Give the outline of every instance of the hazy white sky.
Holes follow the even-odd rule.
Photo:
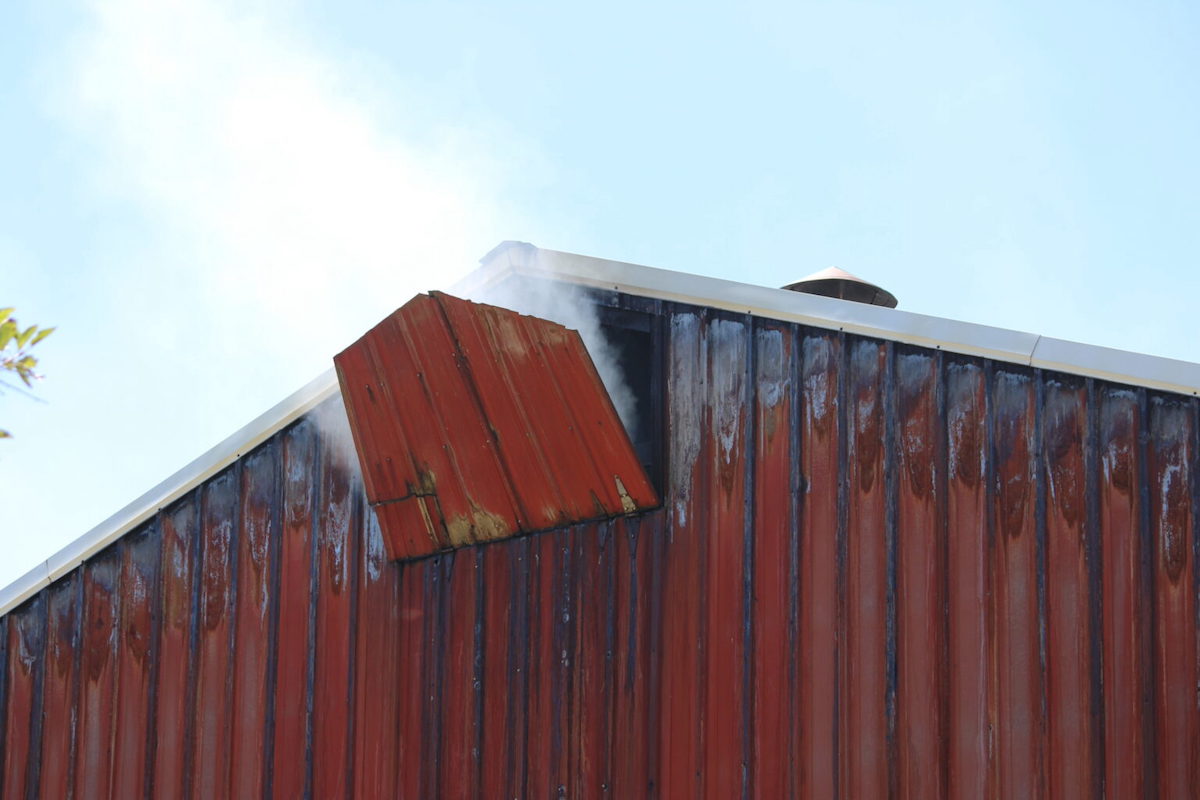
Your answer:
[[[0,586],[8,583],[322,371],[335,353],[415,292],[447,285],[501,239],[776,286],[826,266],[838,265],[892,289],[904,309],[1199,361],[1191,306],[1200,284],[1199,105],[1200,14],[1191,3],[927,4],[847,3],[705,4],[369,3],[352,0],[109,0],[89,2],[11,1],[0,34],[0,303],[16,306],[21,320],[60,328],[39,347],[45,374],[37,403],[11,392],[0,397],[0,421],[17,439],[0,443]]]

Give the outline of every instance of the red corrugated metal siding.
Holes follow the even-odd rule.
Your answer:
[[[353,465],[307,419],[287,430],[4,619],[0,646],[0,730],[3,797],[124,796],[588,797],[1191,797],[1200,786],[1197,483],[1197,400],[700,309],[663,308],[669,454],[663,508],[638,517],[581,524],[401,564],[390,561]]]
[[[415,297],[335,358],[369,499],[378,516],[392,558],[413,558],[452,548],[654,507],[658,500],[578,334],[561,325],[438,293]]]

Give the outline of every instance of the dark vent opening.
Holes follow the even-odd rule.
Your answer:
[[[600,306],[601,330],[632,397],[633,418],[627,423],[626,427],[639,460],[655,488],[661,495],[663,466],[662,381],[662,370],[657,368],[661,352],[661,337],[658,332],[657,317],[651,314],[624,309]]]

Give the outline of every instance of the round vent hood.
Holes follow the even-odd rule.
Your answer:
[[[897,298],[886,290],[850,273],[835,267],[831,267],[815,273],[783,287],[784,289],[869,304],[895,308],[898,303]]]

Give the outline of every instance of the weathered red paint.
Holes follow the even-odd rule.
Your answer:
[[[840,789],[850,797],[883,797],[889,793],[889,767],[887,707],[887,586],[886,501],[884,480],[885,422],[884,395],[885,345],[871,340],[854,341],[847,354],[848,383],[846,401],[848,501],[842,586],[840,639],[846,644],[839,666],[840,727],[845,745],[840,748]]]
[[[439,293],[415,297],[335,359],[370,502],[378,511],[392,558],[414,558],[450,548],[653,507],[658,501],[578,334],[559,325],[495,307],[471,303]]]
[[[69,578],[52,586],[47,593],[47,632],[43,697],[43,713],[45,721],[42,738],[40,798],[66,798],[73,787],[75,738],[78,715],[75,693],[80,653],[79,608],[82,574],[76,571]]]
[[[797,795],[807,797],[836,797],[839,732],[838,707],[841,697],[837,674],[840,652],[837,626],[839,618],[838,583],[842,571],[838,543],[843,531],[838,509],[844,506],[839,460],[842,449],[839,418],[843,401],[839,383],[843,340],[836,333],[813,333],[802,338],[801,420],[801,475],[803,482],[799,592],[799,696],[798,711],[799,767]]]
[[[895,740],[897,793],[900,797],[933,800],[946,796],[946,772],[939,766],[945,763],[943,746],[947,731],[944,688],[948,684],[945,663],[946,628],[943,614],[946,534],[944,521],[945,469],[943,418],[939,412],[939,355],[921,350],[907,349],[896,352],[894,371],[895,434],[894,447],[897,508],[895,601],[897,674]]]
[[[1083,380],[1045,380],[1042,416],[1043,462],[1045,466],[1046,539],[1046,681],[1048,738],[1047,796],[1057,798],[1096,796],[1099,789],[1098,725],[1092,710],[1092,701],[1099,689],[1092,647],[1095,632],[1089,602],[1092,559],[1089,543],[1087,477],[1089,473],[1087,420],[1090,402]]]
[[[1035,474],[1035,386],[1028,373],[998,369],[994,372],[991,389],[991,446],[995,455],[991,510],[991,607],[995,671],[991,674],[996,724],[994,754],[999,795],[1030,798],[1044,795],[1044,719],[1042,713],[1042,670],[1039,660],[1039,596],[1037,586],[1037,488]]]
[[[152,653],[154,645],[154,606],[146,599],[153,596],[156,588],[160,545],[158,532],[151,528],[128,537],[122,542],[119,581],[119,627],[117,651],[115,726],[112,757],[113,767],[111,797],[135,797],[146,793],[146,767],[152,743],[149,739],[151,712]]]
[[[1157,396],[1150,401],[1147,467],[1151,511],[1150,526],[1155,631],[1154,666],[1155,763],[1151,765],[1157,775],[1158,791],[1161,797],[1185,797],[1200,787],[1200,716],[1196,712],[1200,697],[1200,657],[1197,625],[1196,538],[1192,472],[1196,457],[1196,408],[1188,400]]]
[[[990,649],[988,618],[990,584],[985,481],[991,464],[986,435],[986,405],[984,368],[979,362],[951,360],[945,366],[947,438],[947,520],[947,637],[948,701],[947,784],[950,797],[992,797],[995,784],[990,762],[992,714],[990,700]]]
[[[1197,794],[1200,745],[1197,537],[1198,400],[703,309],[660,306],[665,346],[666,485],[662,509],[476,545],[401,564],[389,559],[379,521],[394,504],[369,511],[363,478],[312,418],[285,430],[3,619],[0,643],[0,788],[8,796],[669,797],[1185,797]],[[564,508],[567,479],[545,496]],[[535,477],[566,468],[549,460],[528,473]],[[469,474],[472,459],[455,452],[456,469]]]
[[[268,721],[271,642],[271,609],[275,600],[271,577],[278,550],[272,545],[280,540],[281,522],[278,515],[278,494],[279,444],[273,443],[247,456],[242,465],[236,548],[235,630],[232,657],[233,698],[231,732],[233,738],[230,771],[230,795],[236,797],[262,797],[266,778],[266,738],[263,734]]]
[[[1144,710],[1148,706],[1149,670],[1149,615],[1151,604],[1142,570],[1143,546],[1141,532],[1141,472],[1143,459],[1137,436],[1143,424],[1140,393],[1125,388],[1105,387],[1101,390],[1099,415],[1100,481],[1100,533],[1102,570],[1103,658],[1106,788],[1115,798],[1146,795],[1146,755],[1149,745],[1149,725]]]
[[[99,557],[84,574],[84,596],[79,726],[76,770],[76,796],[83,798],[110,797],[114,747],[113,739],[116,695],[116,668],[118,636],[120,622],[118,584],[120,549],[115,547]]]
[[[794,583],[795,504],[789,500],[794,496],[793,409],[794,341],[790,330],[782,327],[763,327],[756,331],[754,341],[755,384],[754,426],[754,529],[753,660],[753,745],[751,795],[767,798],[786,797],[794,786],[793,735],[790,722],[795,713],[793,668],[794,626],[791,590]]]

